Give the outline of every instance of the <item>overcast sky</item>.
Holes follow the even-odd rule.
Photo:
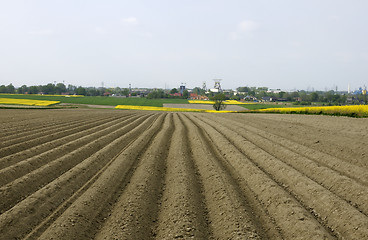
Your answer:
[[[128,87],[130,82],[133,87],[149,87],[170,88],[177,87],[183,82],[190,88],[201,86],[205,80],[208,87],[213,87],[213,79],[222,78],[222,87],[227,89],[242,86],[265,86],[271,88],[317,90],[333,89],[346,90],[349,82],[353,90],[368,83],[368,0],[187,0],[22,0],[0,0],[0,85],[12,83],[16,87],[23,85],[37,85],[64,81],[67,84],[100,87],[103,81],[105,87]]]

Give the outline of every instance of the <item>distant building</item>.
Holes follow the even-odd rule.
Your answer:
[[[178,97],[176,96],[181,97],[182,95],[182,93],[174,93],[169,95],[173,96]]]
[[[183,83],[180,87],[180,91],[179,89],[180,94],[183,94],[186,88],[184,84]]]
[[[270,102],[274,100],[272,97],[266,96],[264,97],[262,97],[262,101],[266,102]]]
[[[276,93],[276,94],[281,92],[281,89],[270,89],[266,92],[271,93]]]

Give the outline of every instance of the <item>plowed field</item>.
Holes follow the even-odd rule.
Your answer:
[[[2,109],[0,116],[0,239],[274,239],[368,239],[368,119],[357,119],[341,117],[261,114],[222,114],[146,112],[140,111],[72,109],[46,110],[9,110]]]

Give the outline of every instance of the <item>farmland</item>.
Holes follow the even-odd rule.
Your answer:
[[[57,95],[48,95],[26,94],[0,94],[0,98],[17,99],[25,99],[45,101],[58,101],[64,104],[78,104],[93,105],[112,106],[123,105],[144,106],[163,107],[164,104],[187,104],[190,102],[186,99],[158,99],[136,98],[132,97],[128,98],[114,97],[90,96],[80,96],[76,97]],[[282,105],[270,104],[266,104],[250,103],[244,104],[237,102],[232,102],[232,104],[237,104],[245,108],[250,109],[258,109],[279,107],[283,107]],[[208,104],[209,100],[204,102]],[[193,101],[197,103],[199,101]]]
[[[188,103],[188,100],[184,99],[158,99],[136,98],[130,98],[112,97],[92,96],[72,97],[49,95],[24,94],[23,94],[0,94],[0,98],[28,99],[36,100],[40,100],[59,101],[62,103],[79,104],[102,105],[112,106],[121,105],[151,106],[162,107],[164,103]]]
[[[60,109],[32,110],[0,109],[0,239],[227,239],[368,239],[368,177],[368,119],[308,115],[242,114],[181,113],[99,109]]]

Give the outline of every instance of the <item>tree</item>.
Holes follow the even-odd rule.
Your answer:
[[[55,87],[55,93],[59,95],[66,92],[67,91],[66,88],[65,84],[61,83],[57,83]]]
[[[0,88],[0,93],[7,93],[7,87],[5,85],[1,85]]]
[[[282,91],[281,90],[278,94],[280,98],[284,98],[286,94],[286,92]]]
[[[23,94],[29,91],[27,86],[25,85],[23,85],[17,89],[17,93],[22,94]]]
[[[178,91],[177,88],[174,88],[170,90],[170,94],[174,94],[179,92]]]
[[[127,88],[125,88],[121,91],[122,95],[127,96],[129,95],[129,89]]]
[[[189,97],[189,93],[188,90],[184,90],[183,93],[183,98],[186,99]]]
[[[29,94],[38,94],[39,92],[39,90],[37,86],[30,86],[29,89]]]
[[[201,95],[201,88],[197,87],[196,87],[194,88],[193,88],[192,92],[196,94]]]
[[[76,86],[69,84],[67,88],[68,93],[71,94],[75,94],[75,92],[77,88]]]
[[[147,96],[148,99],[163,98],[167,97],[167,96],[164,92],[163,90],[159,89],[158,89],[154,91],[149,93]]]
[[[313,102],[317,102],[319,98],[319,97],[318,93],[314,92],[313,91],[310,95],[310,100]]]
[[[251,90],[247,87],[239,87],[238,86],[237,91],[242,92],[248,92]]]
[[[7,87],[7,92],[11,94],[14,94],[15,92],[15,87],[11,84],[10,83]]]
[[[76,94],[79,95],[86,95],[86,89],[80,86],[80,88],[79,86],[76,90]]]
[[[220,93],[218,94],[217,94],[212,97],[211,96],[211,100],[215,102],[213,106],[213,108],[217,111],[218,111],[222,110],[226,108],[226,104],[225,106],[224,101],[226,100],[226,96],[224,94]]]

